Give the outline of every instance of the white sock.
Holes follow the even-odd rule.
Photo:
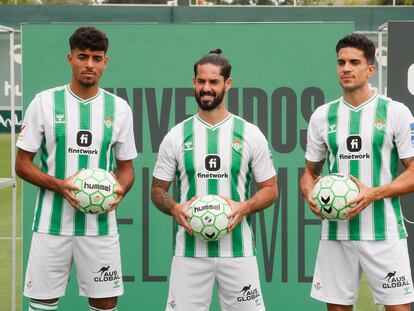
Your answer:
[[[58,304],[58,302],[52,303],[48,303],[37,301],[30,299],[29,303],[29,307],[28,311],[53,311],[57,310]]]

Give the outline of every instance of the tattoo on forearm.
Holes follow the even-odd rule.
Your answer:
[[[313,175],[318,176],[322,171],[324,165],[325,159],[319,162],[313,162],[306,160],[305,162],[305,166],[311,171]]]
[[[153,203],[155,204],[158,209],[167,214],[171,215],[171,210],[174,204],[176,203],[171,197],[168,193],[168,190],[170,183],[153,178],[151,195]]]
[[[154,203],[159,209],[165,213],[170,214],[171,214],[171,209],[174,204],[174,202],[167,192],[162,189],[158,188],[153,190],[153,194],[152,199]]]

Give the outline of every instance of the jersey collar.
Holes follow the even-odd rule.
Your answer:
[[[210,124],[201,119],[198,114],[195,115],[196,119],[200,122],[205,126],[210,129],[213,130],[219,127],[223,124],[225,123],[232,118],[233,114],[231,113],[229,113],[229,114],[225,119],[218,123],[213,125]]]
[[[83,99],[78,96],[74,93],[72,92],[69,86],[69,84],[67,84],[66,87],[69,93],[70,94],[77,100],[81,103],[87,103],[92,101],[100,95],[102,90],[103,89],[99,88],[97,94],[92,97],[87,99]]]
[[[356,112],[364,108],[364,107],[377,100],[378,94],[376,93],[374,93],[374,95],[366,101],[357,107],[355,107],[347,102],[345,101],[343,97],[340,98],[341,102],[351,110]]]

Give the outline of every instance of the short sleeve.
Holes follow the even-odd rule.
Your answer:
[[[120,118],[119,133],[117,139],[114,146],[115,155],[116,159],[121,160],[129,160],[134,159],[137,155],[135,144],[133,125],[133,119],[131,110],[128,104],[125,102],[125,106],[124,115]]]
[[[262,182],[267,180],[271,178],[276,175],[274,167],[272,154],[269,148],[268,143],[265,137],[259,129],[255,129],[257,130],[257,134],[253,141],[254,142],[254,146],[252,158],[252,171],[256,182]]]
[[[23,150],[34,153],[38,151],[40,147],[44,137],[44,117],[42,113],[41,100],[40,95],[36,95],[26,111],[25,115],[17,141],[16,146]]]
[[[410,110],[404,105],[400,103],[396,102],[391,102],[392,105],[396,105],[396,108],[391,116],[392,120],[391,126],[393,127],[393,136],[394,142],[399,154],[399,158],[402,159],[414,156],[414,119]]]
[[[175,150],[173,136],[171,130],[164,138],[160,145],[156,162],[153,173],[153,176],[158,179],[165,181],[172,181],[175,176],[178,163]]]
[[[319,162],[326,158],[327,151],[327,147],[322,135],[322,132],[320,128],[320,125],[327,121],[323,120],[321,110],[316,110],[312,115],[309,122],[307,133],[307,139],[306,152],[305,156],[306,160],[313,162]]]

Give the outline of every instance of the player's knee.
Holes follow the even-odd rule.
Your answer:
[[[89,298],[89,302],[90,308],[91,311],[116,311],[117,299],[117,297],[110,297],[106,298]]]
[[[92,311],[117,311],[117,307],[112,308],[108,309],[103,309],[90,306],[89,305],[89,310]]]
[[[327,304],[327,307],[328,311],[351,311],[353,310],[353,306],[351,305],[345,305],[331,304]]]
[[[106,309],[101,308],[97,308],[95,307],[89,306],[89,311],[117,311],[117,307],[107,309],[105,308]]]
[[[405,304],[401,305],[386,305],[385,308],[386,311],[410,311],[410,304]]]

